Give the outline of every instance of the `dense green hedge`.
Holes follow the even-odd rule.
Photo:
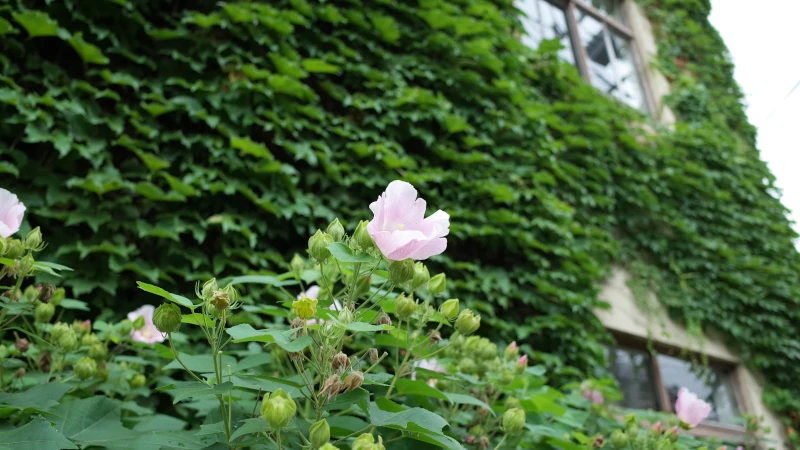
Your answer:
[[[633,125],[648,120],[584,84],[573,68],[557,61],[550,42],[536,53],[518,42],[519,23],[511,0],[328,1],[218,2],[203,0],[26,1],[1,5],[0,152],[4,183],[29,205],[29,222],[46,230],[57,261],[75,268],[77,275],[64,280],[76,296],[123,311],[149,299],[135,289],[135,279],[155,283],[173,291],[190,291],[196,279],[275,269],[303,246],[308,234],[343,210],[350,226],[369,215],[366,207],[391,179],[402,178],[416,185],[431,205],[447,210],[453,217],[449,250],[430,265],[448,268],[450,292],[481,311],[494,332],[525,340],[557,374],[601,368],[606,334],[593,315],[598,288],[613,260],[630,261],[638,276],[659,278],[658,288],[670,310],[697,324],[712,323],[732,337],[745,358],[764,371],[775,385],[789,389],[799,374],[797,255],[789,240],[794,237],[778,200],[771,196],[773,179],[753,147],[753,128],[746,123],[721,41],[706,22],[707,8],[697,0],[646,1],[666,40],[660,48],[663,69],[676,81],[672,103],[681,120],[674,131],[651,135]],[[693,59],[688,66],[673,60],[683,55]],[[690,38],[691,50],[675,46]]]

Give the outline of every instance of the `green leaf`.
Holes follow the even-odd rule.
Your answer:
[[[233,383],[227,382],[212,386],[196,381],[188,381],[186,382],[178,382],[157,388],[158,391],[165,391],[173,396],[173,404],[188,398],[194,399],[228,393],[233,387]]]
[[[98,396],[78,400],[59,405],[54,411],[60,418],[56,422],[56,428],[65,436],[71,440],[83,446],[95,446],[111,448],[126,448],[128,441],[137,437],[141,434],[123,427],[120,421],[121,411],[119,402],[102,396]]]
[[[368,423],[358,417],[344,415],[340,416],[330,416],[326,419],[330,427],[331,436],[346,436],[357,432],[364,429],[368,426]]]
[[[83,38],[80,32],[73,35],[68,41],[85,63],[90,63],[102,65],[108,64],[109,60],[103,54],[98,47],[86,42]]]
[[[259,417],[260,418],[253,418],[244,420],[242,424],[237,427],[235,432],[231,434],[231,441],[235,442],[236,439],[247,434],[267,432],[273,430],[263,418]]]
[[[214,435],[200,436],[193,431],[167,431],[165,432],[153,432],[147,433],[137,439],[131,441],[129,447],[125,450],[151,450],[155,449],[166,450],[196,450],[207,449],[218,441]]]
[[[304,349],[314,341],[310,336],[302,336],[292,341],[288,335],[296,333],[296,330],[256,330],[248,324],[241,324],[227,329],[226,331],[234,340],[234,342],[251,342],[251,341],[268,343],[273,342],[288,352],[298,352]]]
[[[179,295],[170,293],[159,287],[142,282],[136,281],[139,288],[145,291],[162,297],[168,300],[191,309],[197,308],[189,299]]]
[[[231,377],[231,381],[235,387],[257,391],[260,390],[263,392],[273,392],[279,388],[283,389],[290,397],[300,397],[304,389],[303,385],[296,383],[284,378],[273,377],[264,375],[247,375],[239,374]]]
[[[16,450],[40,450],[47,449],[49,450],[74,449],[78,448],[63,435],[56,430],[47,420],[39,415],[26,425],[0,433],[0,446]]]
[[[345,327],[347,330],[359,332],[384,331],[393,330],[395,327],[388,325],[375,325],[364,322],[354,322],[349,324]]]
[[[377,29],[384,40],[390,43],[396,43],[400,36],[400,32],[393,18],[389,16],[374,15],[369,18],[376,29]]]
[[[213,327],[215,322],[214,319],[204,314],[183,314],[181,322],[194,325],[199,325],[202,323],[207,327]]]
[[[12,175],[15,177],[19,177],[19,172],[18,168],[9,162],[5,161],[0,161],[0,173],[7,173]],[[2,26],[0,23],[0,29]]]
[[[427,382],[420,380],[414,380],[401,378],[397,381],[396,385],[398,393],[406,395],[413,395],[438,398],[444,400],[449,400],[447,396],[437,389],[428,385]]]
[[[126,416],[126,420],[130,420],[135,422],[133,429],[140,432],[167,431],[177,431],[182,430],[186,427],[187,422],[176,417],[163,414],[150,414],[134,419]]]
[[[474,397],[469,395],[454,393],[445,392],[443,393],[450,402],[456,404],[464,404],[478,406],[483,408],[488,410],[494,417],[495,413],[489,405]]]
[[[245,154],[268,160],[273,160],[274,157],[264,144],[257,143],[246,137],[242,138],[238,137],[230,137],[230,143],[231,147],[240,151]]]
[[[341,262],[352,263],[376,263],[378,260],[366,254],[354,255],[349,247],[343,243],[339,242],[329,244],[327,248],[336,259]]]
[[[207,354],[193,355],[179,353],[179,356],[182,362],[192,371],[202,373],[214,373],[214,361],[211,355]],[[227,355],[223,355],[222,360],[223,368],[230,364],[233,368],[236,364],[236,360],[233,356]],[[177,360],[174,360],[164,367],[165,370],[181,369],[182,367]]]
[[[17,393],[0,393],[0,404],[10,406],[22,410],[31,408],[40,411],[46,411],[57,404],[60,398],[64,396],[71,388],[69,384],[55,383],[47,383],[45,384],[38,384],[23,392]]]
[[[309,72],[326,73],[338,73],[340,69],[338,66],[331,64],[319,59],[305,59],[302,61],[302,65],[305,70]]]
[[[16,29],[12,25],[12,24],[5,19],[0,16],[0,35],[9,34],[16,34]],[[2,172],[2,163],[0,163],[0,172]],[[8,164],[10,163],[5,163]]]
[[[436,445],[445,448],[456,450],[464,449],[456,440],[443,434],[443,428],[449,425],[446,420],[434,413],[420,407],[408,408],[384,398],[380,398],[369,404],[369,418],[372,425],[384,427],[411,432],[409,437]]]
[[[23,27],[31,37],[50,36],[57,36],[58,32],[58,23],[49,17],[46,13],[39,11],[28,10],[26,11],[12,14],[13,19]]]
[[[87,303],[83,301],[72,299],[63,299],[59,306],[65,309],[87,311],[91,311]]]

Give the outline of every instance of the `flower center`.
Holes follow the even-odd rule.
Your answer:
[[[397,229],[398,230],[403,230],[405,226],[403,223],[400,223],[396,225]]]
[[[146,328],[140,331],[143,337],[148,338],[148,339],[152,337],[152,331],[148,328]]]

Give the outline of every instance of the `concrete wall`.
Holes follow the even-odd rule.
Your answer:
[[[705,354],[715,359],[729,363],[735,367],[733,376],[741,395],[739,399],[743,412],[764,417],[764,425],[772,429],[768,436],[763,436],[767,441],[765,447],[781,449],[785,449],[783,427],[776,415],[766,408],[762,400],[762,390],[759,376],[745,367],[739,359],[718,337],[705,335],[701,341],[695,336],[690,336],[684,327],[670,319],[652,292],[648,293],[647,298],[637,300],[628,284],[630,276],[623,268],[615,267],[612,274],[603,286],[599,297],[610,304],[611,308],[606,310],[599,309],[594,312],[604,326],[610,330],[647,339],[663,345],[692,351]]]

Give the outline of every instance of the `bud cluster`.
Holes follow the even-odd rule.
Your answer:
[[[206,312],[214,317],[218,317],[225,311],[236,309],[240,306],[239,295],[235,288],[230,284],[220,289],[215,278],[212,278],[204,283],[201,288],[197,286],[195,291],[197,296],[204,302],[204,307]]]

